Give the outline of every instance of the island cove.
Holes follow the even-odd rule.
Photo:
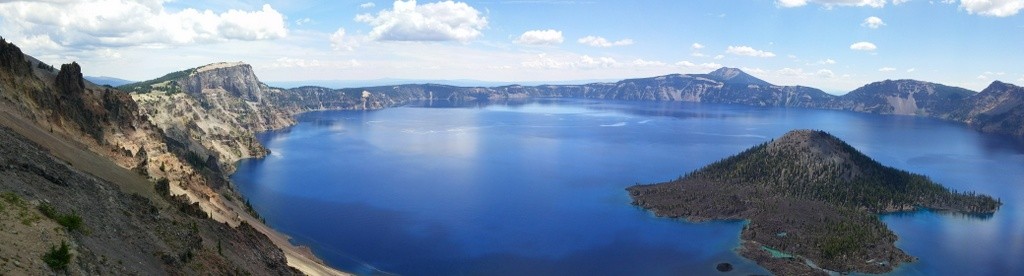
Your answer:
[[[725,219],[744,219],[750,221],[743,227],[741,254],[780,275],[826,274],[824,270],[841,272],[882,273],[890,271],[897,265],[914,259],[893,244],[898,239],[875,214],[925,208],[970,214],[992,214],[1002,203],[989,196],[949,190],[923,176],[881,165],[832,135],[821,131],[795,130],[769,142],[755,146],[734,156],[716,162],[673,181],[650,185],[636,185],[628,188],[634,204],[650,210],[659,216],[677,217],[696,222]]]

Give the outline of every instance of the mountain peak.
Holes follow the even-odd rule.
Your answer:
[[[771,84],[746,73],[739,68],[722,67],[706,75],[707,77],[729,84],[752,85],[767,86],[771,86]]]
[[[806,154],[804,158],[806,162],[820,162],[825,160],[829,160],[839,163],[854,163],[849,158],[856,155],[854,149],[848,146],[841,140],[824,131],[803,129],[799,130],[793,130],[774,140],[767,145],[767,150],[774,153],[785,152],[800,152]]]
[[[1003,90],[1017,87],[1018,86],[1012,84],[1003,82],[998,80],[995,80],[986,88],[983,90],[999,89]]]
[[[203,66],[196,68],[196,71],[200,73],[208,71],[217,69],[234,67],[239,66],[250,66],[244,62],[238,61],[240,62],[222,62],[214,63]]]
[[[731,79],[737,76],[741,75],[745,75],[747,74],[740,69],[728,67],[722,67],[718,69],[709,73],[708,75],[718,77],[725,79]]]

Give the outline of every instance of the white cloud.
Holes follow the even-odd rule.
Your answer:
[[[352,59],[347,61],[331,62],[324,62],[313,59],[306,59],[285,57],[281,57],[265,68],[311,68],[322,67],[338,69],[348,69],[362,66],[362,64],[356,60]]]
[[[632,64],[635,66],[640,67],[659,66],[663,66],[667,65],[663,62],[659,61],[651,61],[640,59],[635,59]]]
[[[985,75],[980,75],[976,77],[976,78],[980,80],[985,80],[989,78]]]
[[[299,19],[295,21],[296,25],[300,26],[306,24],[313,22],[311,21],[313,20],[307,17],[308,18],[305,18]]]
[[[288,33],[283,24],[283,15],[272,8],[269,4],[264,4],[261,11],[252,12],[248,12],[236,10],[230,10],[224,13],[220,14],[221,21],[218,27],[219,32],[226,38],[230,39],[249,40],[261,40],[284,37]]]
[[[859,42],[852,44],[850,47],[851,50],[864,51],[873,51],[877,49],[877,47],[875,44],[868,42]]]
[[[824,60],[818,61],[818,64],[823,65],[832,65],[838,63],[834,60],[830,59],[826,59]]]
[[[367,8],[372,8],[376,6],[375,3],[371,2],[367,2],[359,5],[360,8],[369,9]]]
[[[1024,9],[1024,0],[960,0],[960,7],[964,9],[971,14],[977,14],[986,16],[1003,17],[1016,15],[1021,9]]]
[[[886,25],[881,18],[875,16],[871,16],[871,17],[866,18],[861,25],[862,26],[873,29],[876,29]]]
[[[776,2],[778,6],[790,8],[793,7],[798,7],[803,6],[807,4],[807,0],[779,0]]]
[[[707,63],[695,64],[689,61],[680,61],[675,63],[675,65],[684,68],[689,69],[710,70],[714,70],[723,67],[721,64],[715,63]]]
[[[344,28],[340,28],[329,37],[332,48],[336,50],[346,50],[350,51],[353,50],[353,46],[345,39],[346,32]]]
[[[619,40],[612,42],[602,37],[598,36],[587,36],[579,39],[578,40],[579,43],[587,45],[594,47],[602,47],[625,46],[634,44],[633,40],[628,38]]]
[[[991,77],[1001,77],[1007,74],[1004,72],[998,72],[986,71],[982,73],[982,76]]]
[[[883,67],[877,70],[880,72],[892,72],[897,70],[896,68],[890,67]]]
[[[9,39],[17,43],[35,44],[45,47],[73,48],[83,50],[110,47],[185,45],[190,44],[219,42],[233,40],[268,40],[286,37],[288,33],[283,15],[267,3],[258,10],[246,11],[234,9],[219,13],[209,10],[201,11],[189,8],[178,11],[169,11],[163,7],[163,0],[137,2],[133,1],[103,0],[94,1],[78,0],[35,2],[20,1],[0,3],[0,31]],[[50,42],[38,41],[45,38]]]
[[[714,58],[714,59],[719,60],[723,59],[726,56],[722,55],[716,55]]]
[[[696,57],[706,57],[706,55],[702,53],[698,52],[695,52],[691,53],[691,56]]]
[[[826,69],[821,69],[816,72],[816,75],[823,78],[831,78],[835,77],[835,75],[833,71]]]
[[[520,63],[521,67],[532,69],[559,69],[565,67],[567,63],[555,59],[550,57],[546,54],[541,53],[535,58],[524,61]]]
[[[760,50],[758,50],[748,46],[728,46],[726,52],[732,54],[737,55],[757,57],[762,57],[766,58],[775,56],[775,54],[771,52]]]
[[[777,71],[776,73],[783,76],[799,77],[804,75],[804,73],[802,69],[795,69],[786,67]]]
[[[759,68],[756,68],[744,67],[740,69],[750,74],[763,74],[767,73],[767,71],[763,69]]]
[[[864,7],[864,6],[876,8],[883,8],[888,0],[777,0],[776,4],[781,7],[789,8],[805,6],[809,3],[814,3],[825,6],[827,8],[832,8],[838,6],[849,6]],[[900,1],[901,0],[896,0],[893,2]],[[899,3],[905,2],[904,0]]]
[[[575,68],[580,69],[608,68],[617,67],[621,65],[614,59],[610,57],[592,57],[588,55],[578,56],[571,55],[567,56],[551,56],[545,53],[543,53],[520,63],[521,67],[529,69],[571,69]]]
[[[298,67],[302,68],[311,67],[317,67],[321,66],[320,62],[316,60],[306,61],[308,60],[294,58],[282,57],[275,60],[277,61],[270,66],[274,67],[289,68]]]
[[[892,1],[894,5],[899,5],[910,1],[912,0],[894,0]]]
[[[694,43],[691,45],[691,49],[695,50],[699,50],[705,48],[705,46],[699,43]]]
[[[533,30],[525,32],[517,38],[514,42],[519,44],[532,45],[553,45],[562,43],[564,40],[562,33],[563,32],[552,29],[546,30]]]
[[[918,69],[914,68],[910,68],[905,71],[908,73],[912,73],[916,71]]]
[[[360,14],[355,17],[355,21],[366,23],[373,27],[368,35],[370,39],[385,41],[454,41],[467,42],[477,38],[482,35],[481,30],[487,27],[488,21],[479,11],[463,2],[446,1],[419,5],[415,0],[403,1],[399,0],[394,2],[392,9],[380,11],[376,15],[366,14]]]
[[[608,57],[601,57],[593,58],[587,55],[583,55],[574,65],[585,68],[608,67],[613,67],[619,65],[617,61],[612,58]]]
[[[123,56],[117,51],[113,50],[109,48],[104,48],[106,49],[99,50],[97,54],[100,58],[107,59],[119,59]]]

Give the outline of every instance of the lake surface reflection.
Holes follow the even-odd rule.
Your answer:
[[[1024,150],[1024,144],[1019,139],[982,134],[955,123],[904,116],[886,116],[822,110],[768,108],[687,103],[642,103],[574,100],[537,100],[519,103],[465,107],[416,105],[375,111],[332,111],[301,114],[297,126],[258,135],[273,152],[268,158],[242,161],[232,179],[272,227],[292,236],[295,243],[308,245],[331,265],[360,274],[468,275],[641,275],[718,274],[714,264],[727,261],[735,265],[734,275],[763,274],[768,272],[733,253],[743,221],[694,223],[655,217],[631,205],[624,188],[633,184],[665,181],[800,127],[826,130],[884,164],[928,176],[952,189],[977,191],[999,197],[1005,205],[992,217],[982,218],[926,212],[885,215],[882,220],[901,237],[896,245],[921,260],[901,266],[893,275],[1024,275]]]

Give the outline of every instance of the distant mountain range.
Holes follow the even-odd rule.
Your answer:
[[[980,93],[962,88],[915,80],[887,80],[868,84],[841,96],[829,94],[819,89],[802,86],[785,86],[775,85],[748,74],[739,69],[724,67],[706,74],[675,74],[646,78],[627,79],[615,82],[601,82],[573,85],[509,85],[485,87],[481,86],[458,86],[439,84],[407,84],[335,89],[313,86],[304,86],[287,89],[272,88],[258,81],[255,76],[246,76],[245,79],[257,82],[241,85],[247,87],[265,86],[259,93],[271,100],[266,105],[286,108],[290,113],[314,110],[333,109],[384,108],[421,100],[444,100],[456,102],[476,102],[520,98],[549,97],[644,101],[678,101],[845,110],[881,114],[924,116],[961,122],[985,132],[1024,136],[1024,88],[996,81]],[[150,81],[121,86],[124,91],[144,92],[154,90]],[[180,71],[157,80],[163,80],[180,77]],[[232,74],[253,75],[250,67],[246,72]],[[228,67],[221,70],[236,70]]]
[[[551,85],[572,84],[602,82],[613,82],[616,80],[580,80],[546,81],[512,82],[463,79],[446,80],[438,79],[434,80],[426,79],[403,79],[386,78],[382,79],[362,80],[315,80],[293,81],[266,81],[267,86],[282,88],[295,88],[305,86],[315,86],[335,89],[357,87],[386,86],[408,84],[435,84],[470,87],[488,87],[512,85]]]
[[[97,85],[121,86],[127,84],[133,83],[136,81],[132,81],[113,77],[99,76],[84,76],[85,79]]]

